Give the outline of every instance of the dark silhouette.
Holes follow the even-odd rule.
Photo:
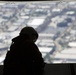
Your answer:
[[[35,44],[35,40],[36,41],[38,37],[38,33],[33,29],[35,28],[29,27],[24,27],[21,31],[19,35],[19,36],[16,37],[12,39],[12,43],[10,47],[10,51],[7,52],[6,57],[4,61],[4,64],[3,75],[39,75],[43,74],[45,64],[43,59],[42,56],[42,55],[38,48]]]

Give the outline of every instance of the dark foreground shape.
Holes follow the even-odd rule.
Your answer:
[[[43,75],[74,75],[70,72],[73,72],[71,71],[72,67],[71,69],[70,64],[46,64],[44,70],[45,70]],[[4,74],[3,73],[3,65],[0,65],[0,75]],[[76,64],[73,64],[74,68],[75,74],[76,75]]]
[[[24,27],[21,31],[19,35],[19,36],[16,37],[12,39],[12,43],[10,47],[10,51],[7,52],[6,57],[4,61],[4,67],[3,72],[4,70],[3,75],[42,75],[42,72],[43,74],[45,64],[43,59],[42,56],[42,55],[38,48],[35,44],[36,39],[37,41],[38,36],[37,32],[31,27]]]

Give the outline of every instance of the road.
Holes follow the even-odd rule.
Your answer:
[[[57,53],[62,51],[62,46],[58,43],[60,39],[61,41],[62,39],[62,37],[66,35],[65,34],[70,32],[73,27],[74,27],[76,23],[74,21],[71,26],[70,26],[58,37],[54,42],[54,43],[56,47],[55,53],[54,51],[53,55],[53,59],[54,57]]]

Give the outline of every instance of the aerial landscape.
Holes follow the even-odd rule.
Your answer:
[[[76,63],[76,1],[68,1],[70,2],[62,1],[49,1],[45,2],[45,1],[43,2],[0,2],[0,64],[3,64],[3,61],[5,58],[7,51],[9,51],[9,50],[11,43],[11,39],[19,35],[20,30],[24,27],[26,26],[30,26],[36,29],[39,35],[39,37],[36,43],[36,44],[41,52],[43,57],[45,61],[45,62],[50,63]]]

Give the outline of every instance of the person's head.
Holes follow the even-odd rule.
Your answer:
[[[28,36],[28,39],[34,42],[37,40],[38,36],[38,34],[36,30],[32,27],[26,27],[22,28],[22,30],[20,32],[19,36]]]

